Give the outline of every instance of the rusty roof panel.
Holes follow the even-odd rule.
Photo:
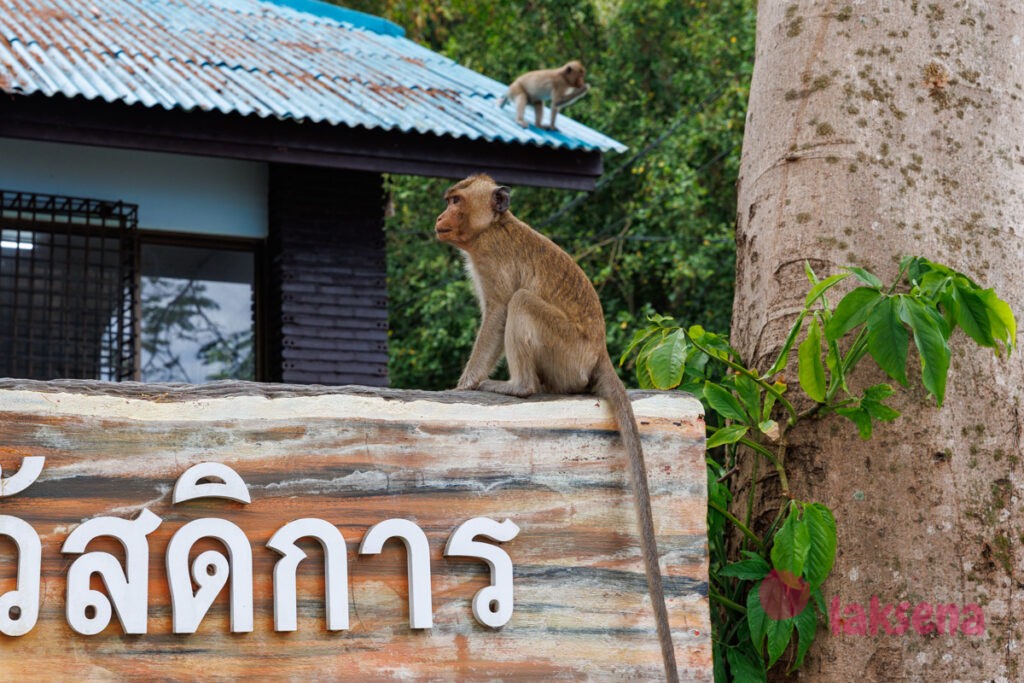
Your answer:
[[[509,104],[501,111],[495,105],[505,86],[406,39],[401,28],[382,19],[312,0],[0,0],[0,91],[18,94],[62,95],[168,109],[200,110],[374,129],[395,130],[578,150],[623,151],[624,145],[564,116],[559,117],[559,132],[520,129]]]

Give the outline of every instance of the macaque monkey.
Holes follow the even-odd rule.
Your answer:
[[[525,107],[528,103],[534,107],[536,127],[552,130],[556,130],[555,122],[559,108],[565,108],[585,95],[590,88],[584,81],[586,70],[580,61],[572,60],[560,68],[530,71],[520,76],[510,85],[506,94],[499,99],[498,106],[503,106],[506,100],[512,100],[516,107],[516,121],[523,128],[529,127],[524,118]],[[550,101],[551,116],[549,126],[542,125],[543,101]]]
[[[628,454],[647,582],[657,624],[657,631],[668,680],[678,680],[650,505],[646,468],[636,421],[628,396],[607,352],[603,311],[595,288],[571,256],[509,212],[510,191],[485,175],[475,175],[453,185],[444,195],[448,207],[438,217],[434,228],[437,238],[463,251],[482,313],[482,321],[469,359],[458,382],[457,389],[489,391],[523,398],[539,392],[561,394],[592,392],[610,403]],[[510,377],[507,382],[488,379],[502,355],[506,356]]]

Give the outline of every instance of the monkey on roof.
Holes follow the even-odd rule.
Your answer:
[[[507,100],[514,101],[516,108],[516,121],[523,128],[529,127],[524,118],[525,107],[528,103],[534,107],[536,127],[556,131],[555,121],[560,108],[565,108],[585,95],[589,90],[589,85],[584,82],[586,70],[579,60],[573,60],[558,68],[530,71],[518,77],[509,87],[507,93],[499,99],[498,106],[502,107]],[[544,101],[550,101],[551,116],[549,126],[544,126],[542,122],[543,106]]]

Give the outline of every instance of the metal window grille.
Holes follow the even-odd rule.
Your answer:
[[[117,380],[137,379],[139,351],[137,205],[119,202],[0,190],[0,376],[45,380],[61,378]]]

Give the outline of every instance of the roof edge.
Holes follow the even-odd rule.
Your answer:
[[[0,99],[0,137],[246,160],[455,179],[482,172],[509,184],[591,191],[603,171],[603,155],[599,150],[584,151],[508,143],[496,143],[428,133],[315,125],[292,120],[248,117],[239,113],[204,112],[196,110],[149,108],[142,105],[38,94]]]
[[[350,24],[357,28],[368,30],[383,35],[399,37],[405,37],[405,30],[399,25],[380,17],[318,0],[260,0],[269,4],[286,7],[301,12],[332,19]]]

